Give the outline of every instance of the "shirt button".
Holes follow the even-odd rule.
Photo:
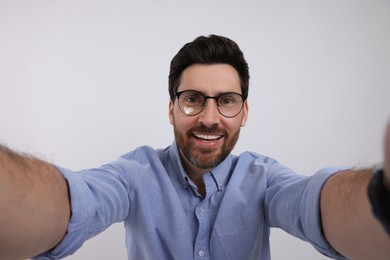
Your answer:
[[[205,210],[204,209],[203,207],[199,207],[198,209],[198,213],[201,214],[203,214]]]
[[[203,252],[205,251],[201,250],[199,252],[199,256],[203,257],[205,253]]]

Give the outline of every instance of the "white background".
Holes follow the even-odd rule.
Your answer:
[[[170,60],[182,45],[200,35],[219,34],[231,37],[240,45],[250,66],[251,78],[249,99],[250,111],[248,125],[243,129],[235,154],[248,149],[270,156],[301,173],[309,175],[325,166],[370,166],[382,160],[383,131],[390,114],[390,1],[384,0],[355,1],[349,0],[211,1],[129,1],[119,0],[103,1],[75,0],[60,1],[48,0],[24,1],[0,0],[0,142],[14,149],[27,152],[49,161],[75,170],[98,166],[145,143],[159,149],[172,143],[173,132],[168,120],[168,103],[167,78]],[[122,224],[115,224],[104,233],[85,243],[82,249],[68,259],[126,259]],[[283,231],[273,230],[271,241],[273,259],[325,259],[309,245],[287,235]]]

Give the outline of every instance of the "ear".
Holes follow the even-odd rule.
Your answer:
[[[248,102],[247,99],[244,103],[243,111],[243,115],[241,123],[241,127],[244,127],[246,124],[248,118],[248,114],[249,110]]]
[[[170,98],[169,105],[169,120],[171,125],[174,125],[174,103]]]

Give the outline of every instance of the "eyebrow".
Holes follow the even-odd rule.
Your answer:
[[[198,90],[194,89],[185,89],[183,90],[177,90],[176,93],[186,91],[195,91],[200,93],[204,95],[204,96],[215,97],[222,95],[220,94],[231,93],[236,93],[242,95],[242,93],[234,91],[220,91],[213,95],[212,96],[208,95],[203,91]]]

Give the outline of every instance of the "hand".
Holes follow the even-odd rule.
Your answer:
[[[388,189],[390,192],[390,120],[389,120],[385,134],[385,138],[384,157],[385,155],[384,162],[384,169],[385,173],[384,177],[385,185]]]

